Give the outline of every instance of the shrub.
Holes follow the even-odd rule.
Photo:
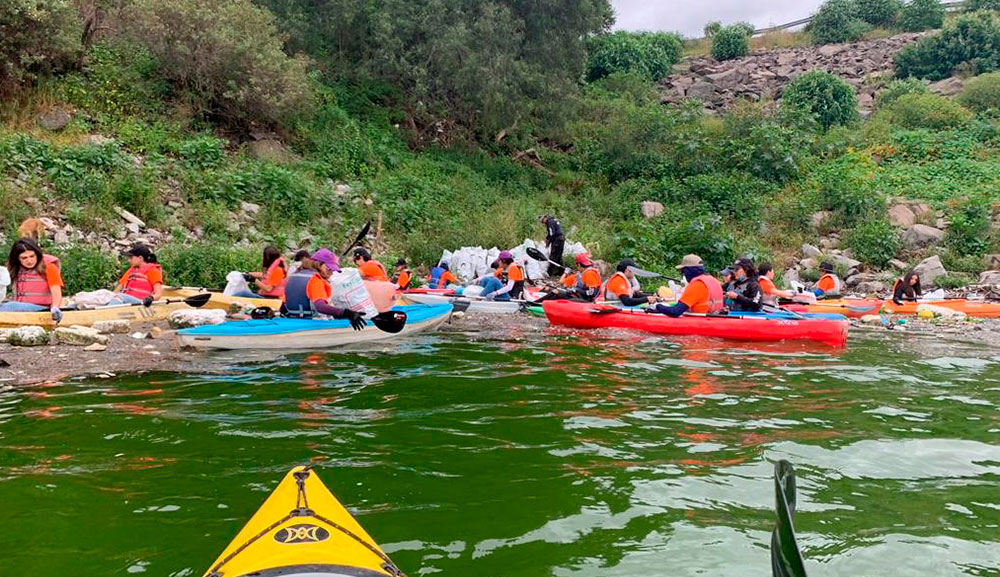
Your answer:
[[[785,90],[782,96],[782,105],[807,111],[813,115],[825,130],[833,126],[851,123],[858,118],[858,101],[853,88],[842,79],[828,72],[821,70],[813,70],[796,78]]]
[[[968,81],[963,88],[959,100],[965,107],[978,112],[984,112],[1000,108],[1000,72],[995,72],[978,76]]]
[[[225,154],[226,141],[207,135],[203,135],[182,142],[178,147],[177,153],[185,167],[204,170],[218,167]]]
[[[64,99],[94,114],[106,114],[117,120],[134,115],[153,115],[162,111],[164,99],[168,92],[168,84],[158,75],[157,62],[144,47],[124,42],[106,42],[91,47],[87,54],[81,71],[67,75],[60,86]]]
[[[711,21],[704,26],[703,32],[705,38],[711,38],[722,29],[722,23],[719,21]]]
[[[943,130],[958,127],[970,120],[972,116],[970,112],[954,101],[931,93],[917,94],[912,93],[901,96],[894,102],[883,109],[883,113],[888,117],[893,124],[908,129],[916,129]]]
[[[115,255],[87,246],[72,245],[68,247],[59,249],[57,255],[61,261],[61,270],[65,285],[65,295],[71,295],[81,291],[94,291],[102,288],[109,289],[113,288],[124,269],[124,263],[120,263]]]
[[[990,204],[983,198],[971,198],[961,203],[954,212],[950,215],[951,223],[947,231],[945,241],[947,246],[958,254],[979,256],[984,255],[990,244]]]
[[[78,62],[82,47],[82,27],[73,4],[68,0],[4,0],[0,13],[0,96],[15,92],[22,83],[33,81],[40,75],[67,68]]]
[[[869,220],[885,212],[885,198],[873,186],[873,173],[876,168],[875,164],[869,157],[856,153],[851,153],[822,165],[813,170],[810,184],[823,203],[824,209],[838,213],[842,221],[848,224]]]
[[[205,116],[219,119],[231,126],[245,129],[255,124],[274,125],[294,117],[308,108],[310,93],[305,59],[288,57],[283,51],[283,42],[270,12],[256,6],[249,0],[226,0],[210,3],[193,0],[175,0],[167,3],[157,0],[137,0],[131,15],[125,20],[134,41],[146,47],[157,59],[163,76],[169,80],[182,99],[186,100]]]
[[[903,7],[898,21],[899,27],[906,31],[915,32],[941,28],[946,14],[946,10],[943,4],[938,0],[912,0]]]
[[[907,94],[923,94],[928,92],[927,84],[918,79],[911,78],[900,80],[894,80],[884,89],[877,94],[875,102],[877,108],[882,108],[891,104],[900,97]]]
[[[170,285],[177,285],[216,288],[224,284],[226,274],[234,270],[245,271],[259,270],[260,264],[260,251],[255,249],[200,243],[196,245],[173,244],[165,246],[157,253],[164,270],[165,282]]]
[[[869,28],[867,24],[858,17],[856,6],[852,0],[827,0],[813,17],[809,29],[814,45],[854,41],[860,39]]]
[[[752,220],[758,218],[762,206],[769,195],[775,191],[772,184],[745,173],[722,174],[714,173],[685,178],[680,189],[680,197],[672,200],[673,202],[694,201],[703,202],[714,212],[742,219]]]
[[[749,54],[749,35],[743,27],[736,25],[722,28],[718,33],[714,35],[711,51],[712,57],[717,60],[723,61],[741,57]]]
[[[993,15],[987,13],[963,14],[947,24],[941,33],[923,39],[899,52],[895,59],[895,73],[898,78],[914,77],[937,81],[951,76],[959,69],[972,74],[979,74],[995,70],[1000,67],[1000,23]]]
[[[616,237],[617,250],[612,254],[615,259],[630,257],[645,266],[660,263],[670,266],[679,261],[686,254],[695,253],[703,258],[709,270],[716,270],[731,263],[737,255],[734,247],[735,241],[729,229],[718,216],[706,213],[698,207],[676,205],[671,207],[671,218],[660,218],[652,220],[636,220],[623,223]]]
[[[845,240],[848,247],[852,250],[854,257],[863,262],[879,268],[886,267],[902,246],[900,234],[885,218],[870,218],[861,222],[847,232]]]
[[[669,75],[672,67],[680,58],[682,51],[682,41],[677,34],[620,31],[594,37],[588,42],[588,51],[587,80],[591,82],[617,72],[632,72],[641,74],[652,80],[658,80]]]
[[[965,0],[964,9],[967,12],[974,12],[982,10],[995,11],[1000,11],[1000,0]]]
[[[935,278],[934,283],[937,287],[948,290],[958,289],[969,285],[975,282],[975,277],[966,273],[952,272]]]
[[[888,28],[894,25],[902,9],[902,2],[899,0],[855,0],[857,15],[860,19],[874,27],[884,28]]]
[[[776,110],[760,103],[742,103],[730,108],[722,119],[722,131],[716,136],[719,142],[718,159],[716,165],[720,168],[745,171],[765,180],[780,182],[791,180],[799,175],[801,166],[808,153],[808,146],[812,138],[811,129],[811,118],[795,110],[789,111],[780,109]]]
[[[748,37],[752,37],[757,28],[753,24],[743,21],[745,22],[739,22],[733,25],[734,27],[743,29]]]

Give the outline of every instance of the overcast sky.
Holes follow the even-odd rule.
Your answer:
[[[700,37],[705,23],[718,19],[724,23],[747,21],[760,28],[794,21],[809,16],[821,4],[823,0],[611,0],[617,15],[616,29],[633,30],[675,31],[689,37]]]

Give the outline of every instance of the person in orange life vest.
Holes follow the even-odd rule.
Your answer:
[[[43,254],[41,249],[33,239],[24,238],[15,242],[10,250],[7,265],[13,284],[12,300],[0,304],[0,311],[17,312],[35,312],[49,310],[54,321],[59,322],[62,318],[61,307],[63,303],[62,290],[64,285],[58,259],[53,256]]]
[[[688,312],[703,314],[716,313],[722,309],[724,297],[722,287],[718,280],[711,276],[706,274],[704,264],[701,258],[696,255],[690,254],[683,258],[681,264],[677,266],[688,283],[676,305],[668,306],[660,304],[655,307],[657,311],[672,317],[679,317]]]
[[[451,284],[459,284],[457,277],[451,273],[447,262],[442,261],[432,270],[428,280],[428,288],[433,289],[442,289],[446,288]]]
[[[629,257],[619,262],[614,273],[604,285],[604,299],[608,301],[619,301],[626,306],[635,306],[656,303],[657,297],[639,291],[638,284],[634,271],[636,264],[634,260]]]
[[[751,260],[743,258],[732,265],[737,284],[724,296],[732,300],[732,310],[740,312],[759,312],[762,307],[763,292],[757,279],[757,272]]]
[[[758,282],[760,286],[762,294],[762,304],[773,306],[778,306],[779,302],[778,298],[787,299],[793,299],[796,293],[790,290],[782,290],[778,289],[773,281],[775,275],[773,266],[769,261],[761,264],[758,270]]]
[[[536,302],[558,299],[579,299],[592,302],[600,295],[602,283],[601,276],[586,253],[582,253],[575,256],[575,262],[579,270],[576,272],[569,270],[563,275],[562,282],[564,289],[555,291],[538,298]]]
[[[523,268],[515,263],[511,251],[501,251],[497,260],[497,267],[494,275],[485,277],[478,282],[484,289],[483,297],[489,300],[499,300],[504,301],[522,298],[526,278]]]
[[[120,279],[115,292],[119,294],[111,302],[119,304],[142,304],[148,307],[156,300],[161,298],[163,290],[163,275],[161,266],[157,262],[156,256],[146,245],[138,244],[126,253],[129,259],[129,268]]]
[[[331,306],[332,287],[329,280],[333,273],[341,271],[336,255],[328,249],[320,249],[310,257],[310,268],[303,267],[288,278],[285,289],[285,301],[282,307],[282,315],[293,318],[312,318],[318,314],[340,319],[348,319],[354,329],[360,331],[366,326],[363,314],[349,309]]]
[[[237,293],[232,296],[252,298],[282,298],[284,294],[284,289],[288,275],[285,261],[276,247],[269,245],[263,250],[262,271],[248,273],[244,276],[248,282],[255,282],[258,288],[257,294],[248,290]]]
[[[835,274],[833,265],[828,262],[824,262],[819,266],[822,275],[815,286],[813,293],[819,298],[832,297],[840,296],[841,290],[841,279]]]
[[[892,301],[898,305],[902,305],[904,300],[911,301],[915,301],[922,296],[922,290],[919,275],[912,269],[894,282],[893,288]]]
[[[353,259],[363,280],[389,282],[385,267],[377,261],[373,260],[368,250],[362,247],[356,247],[354,251]]]
[[[391,280],[397,287],[400,290],[406,290],[409,286],[412,278],[405,259],[401,258],[396,261],[395,273]]]

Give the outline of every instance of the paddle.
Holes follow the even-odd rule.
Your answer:
[[[762,306],[762,310],[773,313],[775,312],[779,312],[788,314],[799,320],[804,320],[808,318],[795,311],[790,310],[780,306],[776,306],[764,304]]]
[[[796,480],[793,466],[787,460],[779,460],[775,465],[774,476],[777,522],[772,534],[770,549],[771,555],[772,577],[806,577],[803,559],[797,545],[794,530],[793,518],[796,506]]]
[[[396,334],[400,332],[404,329],[407,319],[406,313],[402,311],[390,310],[391,311],[382,312],[371,318],[372,323],[379,329],[387,333]]]
[[[564,265],[553,261],[549,259],[546,255],[536,248],[532,247],[527,247],[526,252],[528,256],[535,260],[549,263],[557,267],[565,270],[567,267]]]
[[[451,302],[453,309],[452,313],[462,313],[466,312],[471,305],[471,301],[467,298],[459,298],[461,299],[456,299]]]
[[[371,220],[369,220],[364,226],[355,239],[343,252],[341,256],[346,256],[350,251],[354,247],[358,245],[361,241],[367,235],[370,230],[371,226]]]

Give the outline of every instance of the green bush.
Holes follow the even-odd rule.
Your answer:
[[[588,42],[588,61],[586,77],[591,82],[619,72],[629,72],[641,74],[654,81],[668,76],[673,65],[679,61],[682,51],[682,41],[677,34],[617,31],[613,33],[596,36]]]
[[[975,282],[975,278],[972,274],[952,272],[935,278],[934,283],[937,287],[948,290],[958,289],[969,285]]]
[[[917,94],[911,93],[899,97],[896,101],[882,109],[881,114],[885,114],[893,124],[908,129],[917,129],[942,130],[956,128],[968,122],[972,116],[970,112],[954,101],[931,93]]]
[[[982,10],[995,11],[1000,11],[1000,0],[965,0],[964,9],[967,12],[974,12]]]
[[[898,80],[894,80],[884,89],[877,94],[875,102],[876,108],[880,109],[893,103],[901,96],[909,94],[923,94],[928,92],[927,84],[919,79],[913,78]]]
[[[248,249],[204,243],[193,245],[173,244],[163,247],[157,254],[164,271],[165,283],[169,285],[190,286],[212,288],[221,288],[226,284],[225,276],[233,270],[245,272],[259,270],[261,262],[261,249]]]
[[[825,130],[833,126],[848,124],[858,119],[858,100],[853,88],[842,79],[828,72],[821,70],[813,70],[798,77],[788,85],[782,96],[782,105],[803,110],[812,114]]]
[[[898,18],[903,6],[901,0],[855,0],[856,9],[856,13],[859,18],[873,27],[882,28],[889,28],[893,26]]]
[[[898,23],[900,28],[909,32],[920,32],[926,30],[937,29],[942,27],[946,13],[946,7],[938,0],[911,0],[902,9]]]
[[[227,142],[209,135],[203,135],[183,141],[178,147],[177,153],[184,165],[189,168],[204,170],[219,167],[224,156]]]
[[[41,75],[71,67],[78,62],[82,47],[82,26],[72,2],[68,0],[4,0],[0,10],[0,96],[12,94],[24,83],[33,81]]]
[[[59,85],[63,98],[81,108],[95,115],[107,115],[117,121],[133,115],[153,115],[162,112],[169,88],[165,80],[159,76],[156,61],[144,47],[124,42],[112,42],[108,41],[91,47],[87,53],[81,70],[67,75]]]
[[[945,244],[958,254],[982,256],[986,252],[990,245],[991,214],[990,205],[984,198],[971,198],[959,204],[950,216],[951,223],[947,230]]]
[[[627,257],[633,258],[644,267],[667,269],[678,263],[685,254],[695,253],[703,258],[709,270],[717,270],[732,263],[736,256],[735,241],[731,232],[717,215],[706,214],[701,208],[682,205],[671,206],[670,218],[660,218],[652,220],[636,220],[622,223],[615,238],[617,248],[613,255],[614,260]]]
[[[797,110],[774,109],[762,103],[741,103],[730,108],[722,118],[721,131],[711,137],[717,140],[717,160],[712,170],[736,170],[745,171],[765,180],[783,182],[791,180],[799,175],[808,153],[808,148],[812,139],[811,118]]]
[[[847,232],[845,240],[847,246],[852,250],[854,257],[864,263],[880,268],[886,267],[900,249],[902,245],[900,234],[886,219],[880,217],[865,219]]]
[[[194,106],[196,111],[210,119],[217,119],[233,127],[249,129],[251,125],[276,125],[300,115],[309,108],[310,89],[305,59],[288,57],[283,51],[283,41],[271,13],[247,0],[224,0],[220,2],[206,3],[196,0],[136,0],[132,12],[125,20],[133,41],[147,48],[157,60],[162,75],[170,81],[180,98]]]
[[[978,76],[968,81],[963,88],[959,100],[965,107],[978,112],[984,112],[1000,108],[1000,72],[995,72]]]
[[[721,21],[711,21],[704,26],[703,31],[705,38],[711,38],[723,28]]]
[[[711,52],[712,57],[719,61],[729,60],[745,56],[749,53],[749,40],[750,36],[744,28],[738,25],[724,27],[713,36]]]
[[[677,197],[670,199],[672,204],[676,202],[702,202],[714,212],[740,219],[753,220],[758,219],[762,206],[775,191],[774,185],[746,173],[737,173],[725,174],[713,173],[689,177],[684,180]]]
[[[113,289],[125,268],[125,264],[114,255],[88,246],[73,245],[68,247],[58,249],[56,255],[61,259],[61,271],[65,284],[65,294],[70,295],[83,291],[94,291],[100,289]]]
[[[813,17],[809,30],[813,43],[819,45],[833,43],[839,43],[859,40],[870,28],[864,21],[859,18],[857,8],[853,0],[827,0]]]
[[[964,14],[949,22],[940,34],[924,38],[900,51],[895,58],[895,73],[898,78],[915,77],[935,81],[950,77],[959,70],[973,74],[989,72],[1000,68],[1000,22],[992,13]]]
[[[825,209],[839,214],[843,222],[849,225],[871,219],[884,213],[886,209],[885,198],[874,188],[873,175],[876,167],[871,158],[859,153],[851,153],[832,161],[825,163],[814,170],[810,178],[810,186],[821,200]]]

